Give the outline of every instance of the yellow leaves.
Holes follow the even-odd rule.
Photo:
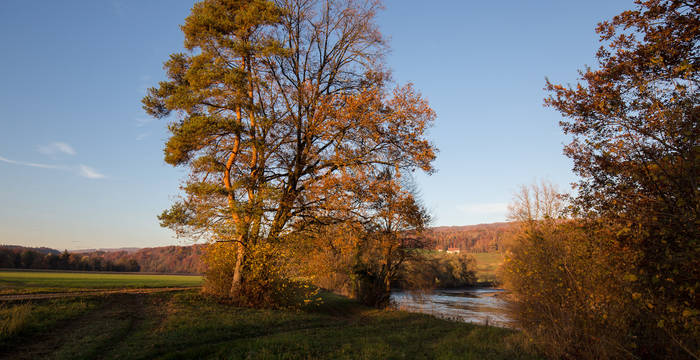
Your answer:
[[[659,54],[658,54],[650,59],[651,64],[659,66],[664,64],[664,61],[663,57]]]
[[[590,342],[591,336],[613,338],[624,331],[626,318],[621,317],[621,310],[633,303],[632,296],[641,300],[642,294],[631,295],[618,286],[635,281],[637,275],[630,274],[633,270],[622,266],[609,250],[610,243],[607,238],[593,238],[586,228],[573,224],[562,223],[548,228],[540,227],[523,234],[522,239],[510,249],[512,255],[508,257],[517,261],[504,261],[506,286],[517,300],[515,304],[520,325],[527,333],[539,335],[540,341],[557,344],[555,339],[565,336],[568,341],[585,338],[586,343]]]

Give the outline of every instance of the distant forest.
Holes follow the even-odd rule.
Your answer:
[[[446,226],[430,228],[424,235],[434,247],[437,250],[446,250],[449,248],[456,248],[463,252],[501,252],[505,250],[508,236],[512,228],[512,223],[503,222],[497,223],[462,226]]]
[[[33,248],[9,245],[0,245],[0,268],[68,270],[91,271],[142,272],[202,274],[205,266],[201,260],[204,245],[180,246],[170,246],[140,249],[135,251],[119,251],[61,252],[55,249],[43,248]]]
[[[137,249],[95,250],[81,250],[77,252],[62,251],[45,247],[35,248],[12,245],[0,245],[0,268],[69,270],[92,271],[177,273],[200,274],[205,272],[204,264],[201,260],[205,245],[171,246]],[[423,233],[434,250],[458,249],[463,252],[498,252],[504,249],[508,231],[511,226],[508,222],[465,226],[449,226],[432,228]]]

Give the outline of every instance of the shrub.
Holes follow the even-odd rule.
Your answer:
[[[511,250],[507,253],[503,271],[506,287],[511,290],[515,300],[513,304],[513,316],[526,334],[542,352],[553,358],[591,359],[631,357],[635,342],[631,330],[636,314],[629,291],[629,273],[635,258],[631,252],[618,246],[606,227],[572,220],[530,222],[524,225],[516,236]]]
[[[271,308],[291,308],[314,304],[320,301],[318,294],[319,289],[303,279],[295,279],[287,276],[286,264],[280,260],[289,258],[283,255],[284,249],[280,246],[276,246],[268,243],[248,245],[246,260],[243,269],[245,275],[239,296],[235,299],[231,299],[235,304],[241,306]],[[232,286],[233,272],[236,255],[235,247],[228,243],[213,243],[208,246],[205,257],[208,267],[205,277],[204,292],[222,298],[228,298]]]

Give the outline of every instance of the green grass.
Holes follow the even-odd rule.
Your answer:
[[[476,275],[478,281],[500,282],[500,279],[498,275],[498,270],[503,263],[504,257],[502,253],[492,252],[494,253],[471,253],[470,255],[474,257],[476,261]]]
[[[521,347],[521,334],[515,331],[443,320],[420,314],[366,308],[346,298],[325,293],[323,306],[307,310],[262,310],[232,307],[202,296],[195,290],[172,293],[113,295],[83,299],[62,299],[58,301],[39,301],[31,303],[32,312],[55,312],[49,325],[31,327],[32,321],[40,321],[38,316],[30,315],[30,320],[13,335],[6,337],[0,350],[0,358],[109,359],[123,358],[136,359],[394,359],[528,359],[537,358]]]
[[[0,338],[10,337],[26,326],[32,308],[27,304],[18,305],[6,308],[0,308]]]
[[[0,351],[13,345],[18,338],[31,337],[38,333],[42,333],[51,331],[57,323],[73,318],[91,309],[95,309],[100,300],[94,298],[80,298],[76,299],[58,299],[36,302],[14,302],[0,303]]]
[[[155,287],[179,287],[200,286],[202,282],[202,276],[178,275],[127,274],[91,272],[93,273],[71,272],[12,271],[0,271],[0,294],[12,294],[46,292],[58,292],[77,291],[89,289],[140,288]]]

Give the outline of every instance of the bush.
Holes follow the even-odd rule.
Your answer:
[[[231,288],[236,256],[237,254],[235,245],[228,243],[214,243],[207,245],[203,259],[206,264],[206,268],[202,292],[220,297],[228,297]]]
[[[553,358],[591,359],[632,357],[629,351],[636,346],[631,330],[636,314],[629,291],[629,276],[635,258],[631,252],[618,246],[606,227],[571,220],[551,221],[526,222],[516,236],[511,250],[507,253],[503,271],[506,287],[511,290],[515,300],[513,304],[513,316],[526,334],[543,353]]]
[[[353,268],[353,273],[352,277],[353,283],[353,298],[357,299],[362,304],[378,308],[383,308],[389,305],[391,292],[386,283],[387,279],[383,274],[372,269],[372,264],[366,264],[362,263],[357,265]]]
[[[294,279],[289,277],[286,270],[286,265],[279,260],[287,258],[280,253],[284,251],[281,247],[263,243],[249,246],[243,268],[244,276],[239,297],[235,299],[229,298],[233,277],[233,272],[236,256],[236,248],[229,243],[214,243],[207,246],[205,260],[208,266],[205,276],[204,292],[230,301],[240,306],[266,308],[291,308],[314,304],[320,301],[318,294],[318,288],[301,279]]]

